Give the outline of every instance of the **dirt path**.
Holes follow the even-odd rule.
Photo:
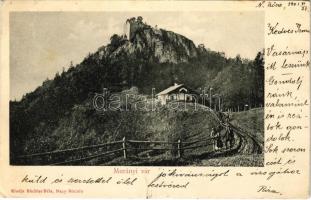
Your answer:
[[[240,149],[240,153],[247,154],[261,154],[262,152],[262,148],[263,148],[259,141],[254,137],[246,131],[239,127],[235,126],[231,124],[230,125],[230,126],[234,131],[237,134],[241,137],[242,137],[244,145],[243,144],[243,148]]]
[[[200,164],[206,166],[263,166],[263,153],[262,155],[263,148],[263,144],[259,141],[252,135],[242,128],[229,122],[229,126],[234,130],[236,141],[235,146],[231,150],[227,150],[214,153],[214,155],[208,157],[203,159]],[[225,127],[225,123],[220,119],[216,112],[211,110],[218,119],[221,126]]]

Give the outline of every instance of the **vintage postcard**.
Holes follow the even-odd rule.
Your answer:
[[[310,120],[310,1],[25,1],[1,1],[0,100],[0,197],[58,197],[189,198],[307,198],[309,194]]]

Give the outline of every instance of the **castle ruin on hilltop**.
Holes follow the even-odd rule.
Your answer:
[[[143,22],[143,18],[140,16],[136,17],[138,18],[133,17],[129,19],[127,19],[124,25],[123,30],[123,34],[128,40],[132,40],[134,36],[136,31],[139,29],[140,29],[147,25]]]

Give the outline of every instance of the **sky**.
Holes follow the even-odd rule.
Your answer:
[[[95,52],[98,48],[108,43],[110,38],[114,33],[123,34],[123,25],[128,18],[142,16],[145,22],[153,27],[156,25],[160,28],[178,33],[185,36],[193,41],[196,45],[200,44],[204,44],[206,48],[216,51],[224,52],[227,57],[235,57],[238,53],[243,58],[254,59],[257,52],[264,48],[264,12],[232,12],[226,11],[224,12],[14,12],[10,14],[10,100],[20,100],[23,95],[36,89],[47,78],[52,79],[56,73],[68,68],[71,62],[78,64],[91,52]]]

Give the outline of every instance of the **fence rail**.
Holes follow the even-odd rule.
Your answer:
[[[63,165],[79,163],[91,160],[97,158],[104,157],[109,155],[116,154],[118,157],[123,156],[124,159],[127,159],[131,151],[144,151],[148,150],[157,151],[173,151],[177,152],[177,157],[182,157],[185,150],[194,149],[207,146],[213,144],[218,137],[211,137],[206,139],[200,140],[196,140],[187,142],[179,139],[177,142],[162,141],[127,140],[124,136],[123,140],[116,141],[93,145],[80,147],[61,150],[40,153],[36,153],[27,155],[23,155],[18,157],[23,164],[32,163],[33,161],[32,159],[36,160],[38,163],[42,164],[42,163],[50,165]],[[108,150],[111,150],[102,152],[102,147],[115,147]],[[162,145],[159,147],[149,146],[153,144],[156,145]],[[121,143],[121,147],[117,146]],[[139,144],[139,147],[135,146]],[[204,144],[197,144],[202,143]],[[93,150],[93,152],[90,151]]]
[[[133,140],[129,140],[126,142],[135,143],[153,143],[157,144],[155,143],[162,144],[176,144],[179,142],[174,142],[160,141],[147,141]]]

